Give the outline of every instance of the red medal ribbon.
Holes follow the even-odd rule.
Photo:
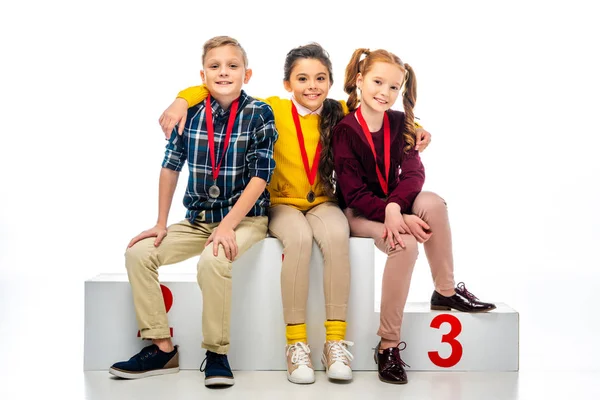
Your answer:
[[[212,165],[212,172],[214,182],[218,177],[222,162],[225,157],[235,120],[239,102],[239,98],[234,101],[231,106],[226,133],[225,142],[221,158],[217,166],[215,163],[214,132],[211,98],[210,93],[206,100],[206,106],[208,139],[209,149]]]
[[[298,140],[300,148],[305,171],[307,175],[309,183],[312,186],[315,180],[317,172],[318,162],[320,155],[322,147],[321,142],[319,141],[312,164],[312,168],[309,168],[308,162],[308,158],[305,145],[301,127],[297,110],[293,102],[292,103],[292,113],[297,135]]]
[[[382,189],[386,196],[388,195],[389,170],[390,168],[390,126],[388,114],[384,111],[384,119],[383,123],[384,131],[384,164],[386,171],[386,176],[384,180],[377,161],[377,156],[371,133],[359,107],[358,107],[356,111],[357,118],[362,128],[362,130],[371,148],[375,161],[377,175]]]

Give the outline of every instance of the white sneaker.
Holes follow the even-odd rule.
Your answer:
[[[350,364],[353,359],[353,356],[348,349],[349,346],[353,346],[353,342],[343,340],[325,341],[324,349],[321,360],[325,368],[328,378],[336,380],[352,380],[352,370]]]
[[[309,384],[315,382],[315,375],[309,354],[310,354],[310,348],[306,343],[300,342],[294,343],[296,344],[286,346],[287,368],[287,377],[290,382],[300,384]]]

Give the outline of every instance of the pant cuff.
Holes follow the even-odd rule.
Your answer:
[[[171,338],[170,331],[171,330],[167,327],[163,328],[153,328],[140,330],[140,335],[142,339],[162,339]]]
[[[285,324],[289,325],[290,324],[301,324],[305,323],[306,319],[306,310],[304,309],[284,309],[284,320]]]
[[[399,332],[389,333],[391,332],[386,332],[384,331],[380,328],[377,333],[377,335],[383,339],[387,340],[392,341],[400,342],[400,334]]]
[[[204,342],[202,342],[202,348],[203,348],[214,353],[221,354],[226,354],[228,353],[229,345],[211,345],[207,344]]]

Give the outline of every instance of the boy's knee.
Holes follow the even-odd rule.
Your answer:
[[[213,255],[213,251],[212,244],[203,251],[203,252],[197,265],[197,276],[199,283],[201,279],[207,276],[219,276],[227,278],[231,278],[232,263],[226,257],[222,248],[220,246],[217,257]]]
[[[148,248],[142,242],[138,242],[131,247],[127,248],[125,255],[125,262],[127,270],[135,269],[144,266],[151,259],[152,255]]]

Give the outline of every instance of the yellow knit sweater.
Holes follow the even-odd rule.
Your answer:
[[[291,111],[292,102],[288,99],[282,99],[278,97],[270,97],[266,99],[260,99],[271,106],[274,113],[276,126],[279,136],[274,146],[274,159],[277,165],[267,188],[270,192],[271,206],[282,204],[292,206],[302,211],[306,211],[317,205],[327,201],[336,201],[336,199],[327,196],[319,184],[320,178],[318,174],[312,187],[309,183],[302,159],[301,152]],[[320,117],[314,114],[299,117],[310,168],[313,162],[320,135],[318,127]],[[197,104],[204,100],[208,94],[207,88],[203,85],[185,89],[177,95],[186,100],[190,106]],[[307,194],[312,190],[315,195],[315,201],[311,204],[307,199]],[[340,101],[346,115],[348,111],[345,102]]]

